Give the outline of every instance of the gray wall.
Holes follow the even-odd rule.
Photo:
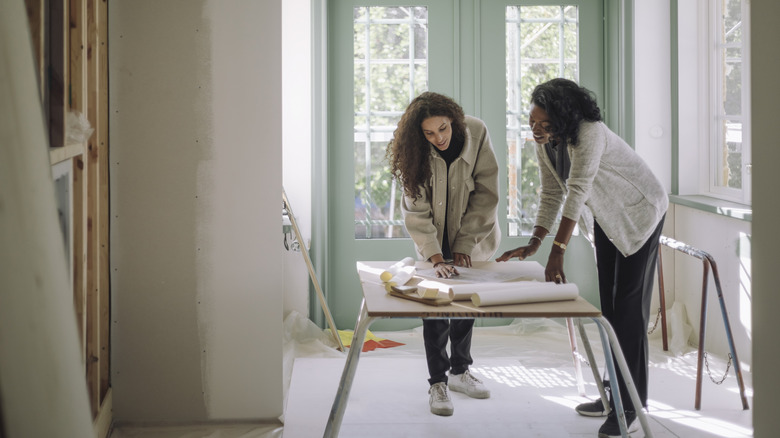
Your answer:
[[[109,3],[109,35],[112,310],[112,384],[114,391],[114,420],[121,422],[148,421],[174,422],[237,419],[274,419],[282,414],[282,334],[283,270],[280,240],[282,174],[281,57],[281,1],[153,0],[116,0]]]
[[[780,346],[777,327],[780,296],[775,275],[778,268],[780,237],[777,224],[780,216],[780,198],[777,193],[778,180],[777,165],[780,161],[780,147],[777,134],[777,118],[780,113],[780,85],[776,76],[780,66],[777,44],[780,39],[780,3],[773,0],[752,0],[751,13],[752,98],[753,190],[753,237],[752,271],[753,297],[752,306],[753,328],[753,365],[752,372],[754,391],[754,436],[761,438],[776,436],[780,426],[780,418],[777,414],[777,396],[780,392],[780,377],[777,371],[777,365],[780,361]]]

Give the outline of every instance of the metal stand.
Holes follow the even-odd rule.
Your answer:
[[[711,255],[703,251],[665,236],[660,236],[660,243],[671,248],[702,260],[703,264],[703,273],[698,352],[698,357],[695,399],[695,410],[701,410],[702,367],[703,366],[707,311],[708,274],[711,266],[721,312],[729,346],[731,357],[734,362],[734,368],[738,383],[743,410],[749,409],[740,364],[734,344],[727,311],[725,305],[718,273],[715,262]],[[663,342],[664,351],[668,350],[667,342],[665,308],[663,279],[660,248],[659,246],[658,260],[659,282],[659,288],[661,299],[661,306]]]

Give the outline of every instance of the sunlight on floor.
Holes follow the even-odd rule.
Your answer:
[[[565,396],[567,397],[553,396],[542,396],[543,399],[547,400],[565,407],[569,408],[573,410],[576,406],[583,402],[583,398],[581,397]]]
[[[572,387],[576,385],[576,378],[568,372],[553,368],[528,368],[520,365],[491,367],[487,366],[471,368],[486,380],[514,388],[527,387],[541,388],[564,387]],[[655,400],[648,401],[650,407],[649,412],[650,417],[662,418],[718,437],[741,437],[752,434],[752,429],[715,418],[702,415],[694,411],[674,407]],[[696,367],[689,365],[682,361],[673,360],[663,364],[653,364],[654,367],[664,369],[691,380],[696,381]],[[583,401],[581,397],[542,396],[544,399],[572,409]],[[738,388],[730,391],[738,393]]]
[[[669,420],[707,433],[713,435],[723,437],[740,437],[752,435],[752,429],[746,428],[742,426],[718,419],[701,415],[697,412],[683,409],[678,409],[651,399],[648,403],[650,416]]]
[[[576,378],[569,373],[558,369],[550,368],[528,368],[521,366],[513,366],[511,367],[472,367],[473,370],[488,379],[512,387],[518,387],[529,386],[537,388],[566,387],[571,387],[576,385]]]

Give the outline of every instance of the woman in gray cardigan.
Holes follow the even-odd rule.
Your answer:
[[[536,253],[542,241],[551,229],[562,205],[562,216],[545,269],[546,281],[565,282],[564,257],[567,244],[578,221],[593,217],[592,241],[595,247],[602,313],[614,328],[642,402],[646,407],[648,388],[648,352],[647,329],[659,240],[668,204],[668,196],[663,186],[647,165],[628,144],[604,124],[595,99],[590,91],[569,80],[558,78],[539,85],[532,92],[529,122],[535,140],[542,186],[539,209],[532,235],[527,245],[506,252],[496,260],[504,261],[514,257],[523,259]],[[600,399],[576,407],[578,413],[588,416],[608,416],[599,431],[599,437],[621,436],[615,411],[604,407]],[[620,377],[620,390],[629,426],[636,419],[635,408]],[[590,229],[590,220],[584,220],[586,230]]]
[[[472,260],[489,260],[498,248],[500,237],[497,218],[498,190],[498,165],[486,127],[481,120],[464,115],[462,108],[448,96],[426,91],[411,102],[402,117],[387,150],[392,174],[403,186],[401,206],[406,228],[412,238],[419,258],[433,263],[438,278],[458,275],[457,267],[471,267]],[[490,394],[482,382],[470,373],[469,367],[473,362],[470,353],[473,319],[423,319],[423,334],[429,373],[430,411],[437,415],[453,415],[453,406],[446,388],[476,398],[488,398]],[[451,344],[451,358],[447,353],[448,339]]]

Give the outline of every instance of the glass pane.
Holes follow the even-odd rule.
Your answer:
[[[353,11],[353,15],[354,21],[356,24],[358,21],[362,21],[366,20],[367,14],[367,9],[369,8],[363,7],[355,7]]]
[[[724,42],[729,43],[740,43],[742,40],[742,23],[741,0],[723,0],[723,20]]]
[[[742,0],[718,0],[720,24],[718,29],[720,34],[716,35],[717,47],[715,68],[717,80],[716,92],[718,105],[714,109],[716,113],[714,118],[717,122],[713,145],[713,167],[712,184],[717,189],[732,189],[741,190],[743,186],[742,158],[743,140],[742,132],[744,107],[743,109],[744,81],[743,49]]]
[[[371,95],[370,106],[370,111],[388,111],[403,112],[409,103],[409,92],[411,79],[410,75],[415,72],[406,64],[394,63],[396,64],[372,64],[370,70],[370,75],[371,85],[369,91]]]
[[[557,77],[579,81],[579,28],[578,7],[569,5],[552,6],[509,6],[506,10],[506,60],[507,82],[506,123],[508,151],[507,163],[508,167],[508,236],[517,236],[531,232],[538,208],[538,199],[540,188],[538,163],[536,159],[535,146],[528,123],[528,108],[532,90],[538,84]]]
[[[742,71],[741,48],[728,48],[724,50],[723,75],[724,82],[723,87],[724,96],[723,105],[723,112],[728,115],[738,115],[742,113]]]
[[[415,43],[413,52],[415,59],[420,60],[427,60],[428,56],[428,39],[427,34],[428,30],[427,26],[427,22],[415,24],[413,28],[414,32],[414,39]]]
[[[370,55],[372,59],[408,59],[411,52],[410,39],[410,27],[408,23],[400,24],[372,24],[370,30],[371,51]]]
[[[366,86],[367,71],[365,63],[356,60],[354,64],[354,79],[353,77],[354,85],[354,99],[353,103],[356,111],[364,111],[366,106],[368,89]],[[360,124],[365,124],[365,119]],[[357,120],[355,123],[358,124]]]
[[[722,137],[724,140],[719,148],[719,153],[716,161],[718,165],[715,177],[716,178],[715,185],[723,187],[738,189],[742,189],[742,123],[734,120],[726,120],[721,125]]]
[[[359,239],[409,237],[404,227],[400,209],[401,191],[389,173],[389,165],[385,156],[386,148],[399,119],[411,99],[428,88],[427,49],[427,7],[359,7],[354,9],[354,109],[355,217],[355,237]]]

